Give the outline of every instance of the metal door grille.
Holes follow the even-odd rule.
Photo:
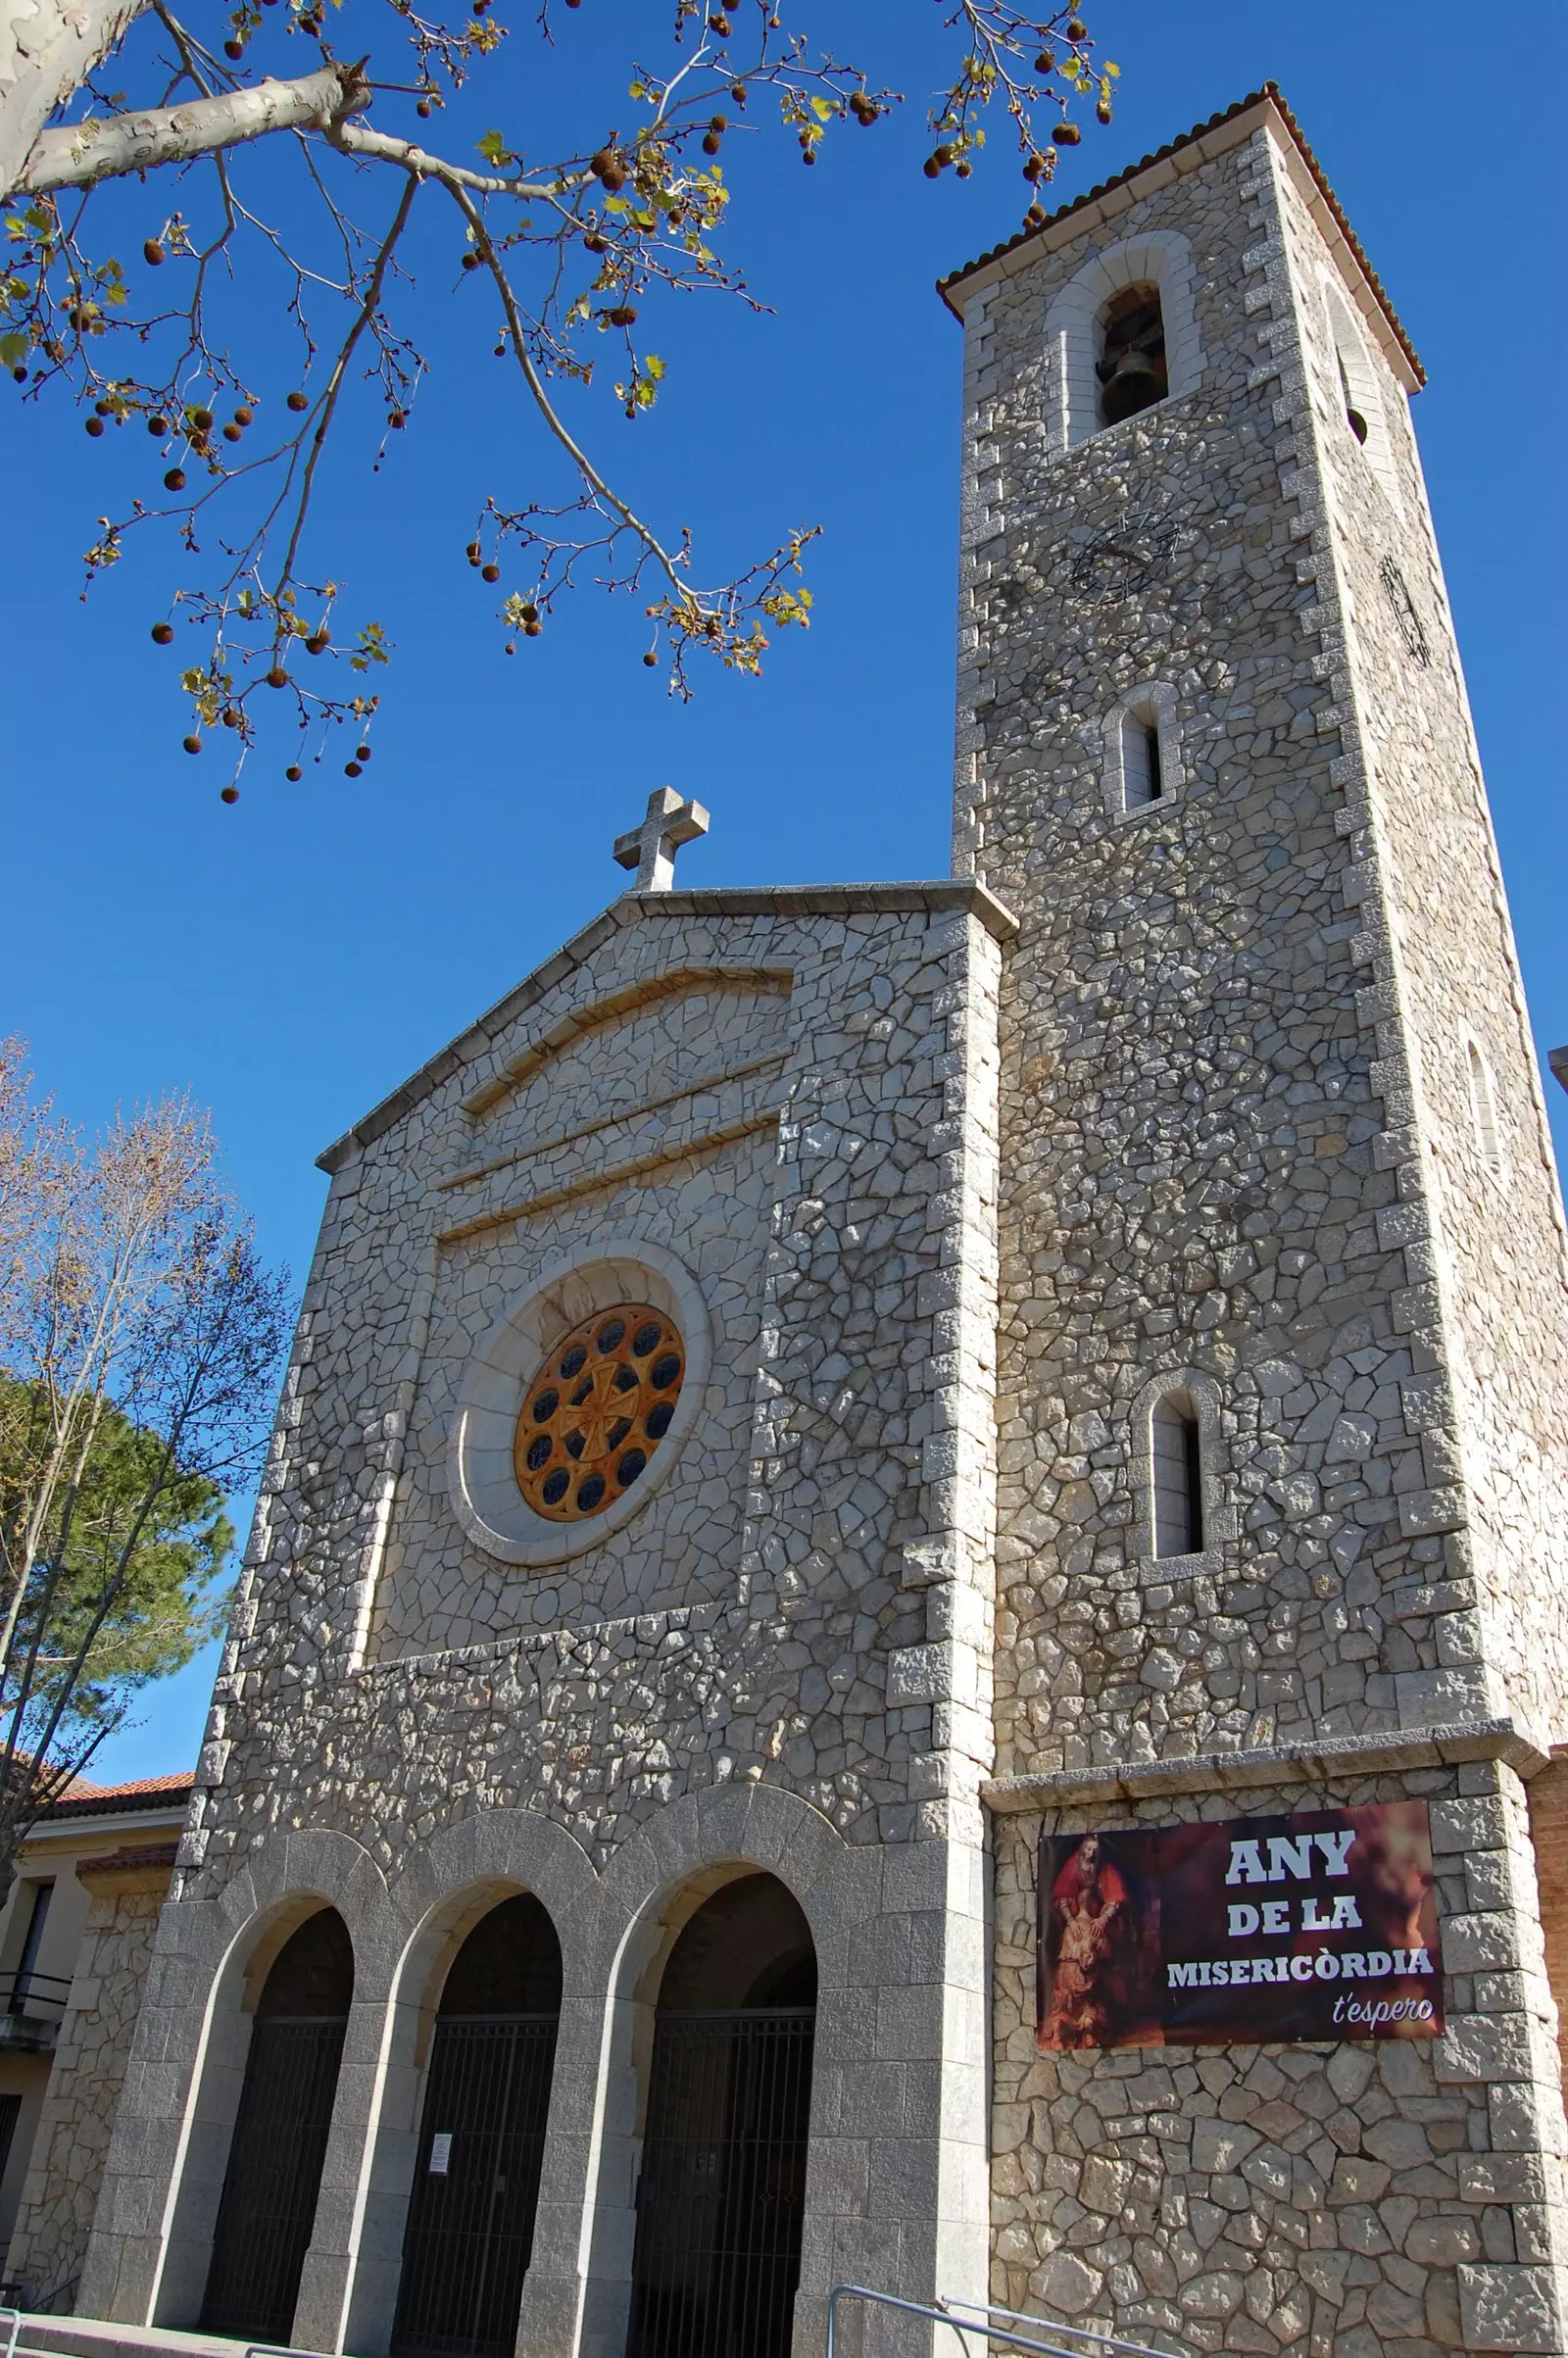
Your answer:
[[[657,2020],[640,2185],[627,2358],[787,2358],[800,2269],[814,2021],[811,2007],[663,2016]]]
[[[531,2253],[557,2032],[555,2016],[472,2017],[437,2019],[407,2227],[392,2348],[396,2358],[512,2358],[524,2276]],[[447,2140],[445,2172],[430,2169],[437,2137]]]
[[[345,2018],[257,2016],[254,2026],[219,2214],[201,2326],[214,2333],[260,2341],[287,2342],[292,2326],[304,2261],[310,2244],[346,2028]]]

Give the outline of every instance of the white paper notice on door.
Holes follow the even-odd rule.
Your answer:
[[[438,2175],[447,2175],[450,2170],[451,2151],[454,2133],[438,2133],[433,2136],[428,2165],[428,2173]]]

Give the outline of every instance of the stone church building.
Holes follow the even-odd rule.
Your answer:
[[[406,2358],[809,2358],[837,2284],[1061,2315],[1161,2349],[1348,2357],[1565,2351],[1564,2104],[1540,1875],[1568,1706],[1564,1223],[1498,865],[1408,408],[1423,376],[1409,341],[1284,102],[1267,88],[951,276],[941,290],[964,336],[962,570],[953,879],[923,883],[683,891],[672,861],[707,814],[665,793],[616,854],[639,868],[630,890],[329,1149],[330,1194],[173,1889],[159,1927],[74,2304],[79,2316]],[[1364,1906],[1404,1909],[1382,1948],[1284,1950],[1252,1980],[1347,1976],[1327,2037],[1160,2015],[1200,1966],[1172,1963],[1141,2030],[1095,1977],[1152,1843],[1190,1861],[1242,1821],[1217,1905],[1230,1935],[1290,1902],[1236,1891],[1368,1843]],[[850,2351],[941,2350],[947,2330],[858,2304],[842,2315]],[[1165,1955],[1193,1931],[1169,1884],[1158,1925]]]

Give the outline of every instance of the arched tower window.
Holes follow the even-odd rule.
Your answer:
[[[1114,424],[1164,400],[1169,389],[1163,313],[1158,287],[1142,281],[1120,291],[1100,315],[1096,373],[1101,385],[1101,412],[1105,424]]]
[[[1204,1549],[1203,1474],[1200,1427],[1196,1403],[1187,1389],[1169,1391],[1154,1403],[1151,1416],[1151,1459],[1154,1554],[1163,1557],[1200,1553]]]
[[[1044,449],[1052,457],[1164,400],[1192,393],[1202,384],[1204,364],[1196,305],[1197,273],[1188,240],[1176,230],[1151,230],[1113,243],[1092,256],[1052,298],[1045,319]]]
[[[1325,366],[1330,380],[1322,385],[1338,409],[1347,429],[1360,447],[1392,504],[1400,507],[1398,480],[1389,430],[1388,413],[1379,366],[1341,284],[1325,278],[1322,289],[1328,339]]]
[[[1471,1038],[1466,1044],[1473,1119],[1477,1143],[1483,1159],[1494,1176],[1500,1174],[1501,1158],[1493,1083],[1487,1061],[1477,1043]]]
[[[1181,736],[1175,689],[1167,682],[1146,682],[1129,690],[1113,706],[1102,722],[1104,750],[1103,789],[1107,811],[1113,818],[1122,818],[1176,799],[1182,791]]]
[[[1347,420],[1357,441],[1364,445],[1368,434],[1367,418],[1357,405],[1357,396],[1352,386],[1343,351],[1337,348],[1336,356]]]
[[[1122,759],[1125,808],[1132,810],[1161,799],[1163,793],[1157,710],[1145,704],[1126,710],[1121,718]]]

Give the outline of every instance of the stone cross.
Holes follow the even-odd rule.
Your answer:
[[[675,854],[681,846],[708,833],[710,818],[705,808],[693,800],[684,801],[668,786],[651,792],[643,824],[615,839],[612,855],[619,865],[638,871],[627,892],[669,891],[673,883]]]

